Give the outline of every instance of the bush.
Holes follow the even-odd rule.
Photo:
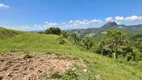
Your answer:
[[[70,33],[69,35],[69,39],[73,41],[74,43],[78,43],[80,40],[78,36],[74,33]]]
[[[62,76],[57,72],[56,72],[52,74],[51,73],[50,77],[56,79],[57,78],[61,78]]]
[[[24,55],[23,59],[29,58],[33,58],[34,57],[29,54],[25,54],[27,55]]]
[[[57,43],[62,44],[66,43],[64,39],[60,37],[59,40],[59,42]]]
[[[96,80],[96,76],[94,75],[96,75],[94,71],[95,70],[92,70],[89,68],[86,69],[86,68],[75,65],[73,68],[74,68],[74,70],[72,69],[69,70],[60,76],[63,76],[58,80]]]
[[[67,38],[68,38],[68,33],[64,31],[62,31],[61,34],[62,37]]]
[[[40,31],[41,32],[37,32],[40,34],[44,34],[44,32]]]
[[[87,50],[91,49],[91,48],[93,45],[93,41],[87,37],[83,38],[82,42],[83,40],[83,45]]]
[[[45,34],[53,34],[60,35],[61,33],[61,29],[57,27],[51,27],[45,31]]]

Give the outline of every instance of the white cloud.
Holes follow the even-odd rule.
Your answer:
[[[138,16],[132,15],[134,16],[129,16],[124,19],[128,21],[133,21],[142,20],[142,16]]]
[[[108,22],[112,21],[112,17],[107,17],[105,20]]]
[[[115,19],[117,21],[123,21],[125,18],[122,16],[116,16]]]
[[[89,20],[83,19],[85,20],[70,20],[67,22],[63,22],[59,23],[55,22],[46,22],[43,24],[39,25],[35,24],[26,26],[26,25],[19,27],[14,27],[14,29],[21,30],[26,30],[24,31],[29,30],[29,31],[36,30],[45,30],[50,27],[60,27],[62,29],[75,29],[88,28],[92,28],[101,27],[103,24],[107,23],[99,19],[95,19]],[[124,17],[124,16],[108,17],[105,19],[107,22],[112,21],[114,21],[118,23],[119,24],[124,24],[128,25],[133,24],[138,24],[142,23],[142,16],[137,16],[133,15],[133,16]],[[9,28],[11,28],[10,26]]]
[[[95,23],[100,23],[104,22],[99,19],[94,19],[92,20],[87,20],[79,21],[81,20],[77,20],[74,22],[78,24],[85,25]]]
[[[71,19],[68,23],[70,24],[74,22],[72,21]]]
[[[82,21],[87,22],[89,20],[84,20]]]
[[[56,23],[45,22],[45,23],[43,27],[47,29],[47,28],[52,27],[58,27],[59,25],[60,24]]]
[[[116,16],[114,21],[112,17],[110,17],[106,18],[106,21],[109,22],[110,21],[123,22],[136,21],[134,22],[138,21],[142,21],[142,16],[136,16],[135,15],[126,17],[120,16]]]
[[[86,25],[87,22],[78,20],[76,20],[75,23],[81,25]]]
[[[8,8],[10,7],[4,4],[0,3],[0,8]]]
[[[64,27],[72,29],[82,28],[95,27],[99,27],[95,25],[98,24],[99,24],[103,22],[104,21],[102,21],[99,19],[88,20],[84,19],[86,20],[74,20],[76,21],[71,20],[65,25],[63,25]]]
[[[103,21],[99,20],[101,19],[96,19],[88,20],[84,19],[86,20],[76,20],[72,21],[74,20],[67,21],[69,22],[62,24],[64,23],[55,23],[45,22],[45,25],[41,28],[44,30],[50,27],[60,27],[62,29],[73,29],[86,28],[93,27],[97,27],[101,26],[101,25]]]
[[[94,19],[95,20],[91,20],[91,22],[97,23],[101,23],[104,22],[99,19],[98,20]]]
[[[138,20],[142,20],[142,16],[140,16]]]
[[[130,16],[125,18],[125,20],[131,21],[135,21],[138,20],[139,17],[134,15],[135,16]]]
[[[45,24],[48,24],[50,22],[45,22]]]

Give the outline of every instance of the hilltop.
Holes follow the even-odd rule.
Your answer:
[[[3,38],[13,37],[14,36],[22,33],[23,32],[19,31],[8,29],[1,27],[0,28],[0,38],[5,39]]]
[[[109,22],[99,28],[103,29],[115,29],[119,27],[119,26],[114,20],[113,22]]]

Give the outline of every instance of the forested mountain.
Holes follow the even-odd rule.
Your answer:
[[[109,22],[104,25],[98,28],[94,28],[82,29],[75,29],[70,31],[70,32],[74,32],[77,33],[78,36],[82,38],[83,37],[87,36],[88,37],[94,37],[98,39],[100,38],[98,37],[100,37],[104,34],[105,34],[106,31],[111,30],[119,30],[123,32],[127,32],[125,33],[129,36],[131,36],[131,34],[136,34],[142,32],[142,24],[135,25],[131,25],[127,26],[129,25],[120,24],[120,25],[115,22]]]

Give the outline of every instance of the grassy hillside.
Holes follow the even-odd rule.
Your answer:
[[[66,41],[66,43],[64,44],[59,44],[58,41],[59,36],[55,35],[40,34],[34,33],[27,33],[23,32],[22,34],[15,35],[9,38],[0,39],[0,51],[3,52],[11,52],[9,51],[15,52],[13,51],[27,50],[37,52],[46,52],[60,54],[70,54],[74,57],[77,58],[81,58],[85,61],[89,68],[90,66],[94,71],[95,69],[96,75],[100,75],[100,80],[142,80],[142,71],[141,66],[142,68],[142,64],[140,61],[139,63],[133,62],[126,62],[119,60],[112,59],[107,57],[103,56],[87,51],[79,49],[76,45],[72,44],[69,40],[65,39]],[[14,32],[12,32],[12,33],[16,33]],[[17,30],[16,32],[17,33]],[[95,75],[94,76],[95,78]]]
[[[0,27],[0,37],[1,39],[13,37],[14,36],[22,33],[23,32],[19,31],[7,29]]]

